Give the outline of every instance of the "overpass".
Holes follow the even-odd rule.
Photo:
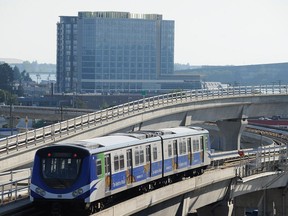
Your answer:
[[[209,90],[196,90],[167,94],[130,102],[99,111],[86,114],[51,125],[42,128],[29,131],[0,140],[0,172],[16,168],[32,162],[35,151],[39,148],[57,142],[66,142],[98,136],[120,131],[135,130],[142,128],[150,128],[152,129],[188,125],[200,121],[216,121],[224,140],[221,150],[227,150],[240,149],[240,136],[247,122],[247,118],[252,116],[281,115],[288,115],[288,108],[287,110],[288,101],[287,86],[280,86],[276,88],[272,86],[242,87],[238,86],[225,89]]]
[[[1,115],[7,117],[11,117],[11,115],[14,117],[24,118],[28,117],[31,119],[40,119],[54,121],[61,121],[70,119],[89,113],[95,112],[95,110],[89,109],[77,109],[73,108],[53,107],[45,107],[29,106],[7,105],[1,105],[0,107],[0,111]]]
[[[259,210],[259,215],[273,215],[286,216],[288,213],[288,195],[287,191],[288,181],[288,175],[287,170],[275,172],[270,171],[255,173],[252,175],[239,175],[235,170],[245,169],[245,166],[238,166],[235,168],[217,169],[206,172],[202,175],[173,184],[164,187],[113,206],[93,215],[95,216],[142,215],[155,215],[159,216],[174,215],[186,215],[209,216],[241,216],[245,215],[245,211],[250,208]]]
[[[288,213],[288,174],[287,151],[286,146],[280,147],[275,145],[264,150],[260,148],[246,150],[245,156],[240,158],[237,151],[223,152],[214,153],[212,156],[213,162],[209,168],[202,175],[186,179],[181,181],[150,192],[122,202],[93,215],[95,216],[142,215],[179,215],[218,216],[243,216],[248,208],[257,209],[260,215],[275,215],[286,216]],[[30,204],[27,198],[22,204],[17,203],[5,206],[0,210],[0,214],[11,215],[14,208],[19,207],[18,212],[22,209],[21,205],[25,208],[26,204]],[[14,181],[10,183],[17,189],[17,183],[23,182],[27,178],[23,178],[17,181],[15,172]],[[231,160],[238,156],[237,160]],[[11,175],[6,176],[10,179]],[[218,163],[222,161],[226,163]]]

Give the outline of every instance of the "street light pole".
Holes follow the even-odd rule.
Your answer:
[[[12,111],[13,107],[12,106],[12,102],[10,102],[10,122],[11,136],[13,135],[13,120]]]

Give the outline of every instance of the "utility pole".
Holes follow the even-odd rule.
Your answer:
[[[12,109],[13,111],[12,101],[10,101],[10,122],[11,136],[13,135],[13,120]]]

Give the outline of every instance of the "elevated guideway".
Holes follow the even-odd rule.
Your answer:
[[[253,178],[249,177],[244,177],[241,181],[237,181],[237,177],[231,168],[226,170],[222,170],[204,174],[201,176],[186,180],[177,184],[168,186],[121,203],[101,212],[94,214],[94,216],[142,215],[186,215],[194,213],[200,216],[214,215],[215,216],[244,216],[247,208],[259,209],[260,215],[268,215],[263,213],[268,211],[270,216],[273,211],[277,211],[278,215],[287,215],[288,211],[287,204],[287,190],[288,174],[277,173],[273,172],[254,175]],[[266,193],[266,209],[263,208],[264,204],[262,201],[264,197],[263,193]],[[264,186],[268,184],[275,178],[279,179],[274,183],[269,185],[269,187]],[[281,193],[284,193],[284,200],[281,200],[282,194],[274,194],[277,190]],[[275,200],[279,201],[276,206],[272,207]],[[267,200],[270,195],[270,201]]]
[[[156,190],[116,205],[110,208],[95,214],[93,216],[140,215],[187,215],[191,214],[201,216],[243,216],[248,208],[257,209],[260,215],[273,215],[273,211],[278,213],[275,215],[288,215],[288,174],[287,151],[284,145],[285,154],[273,154],[267,151],[264,153],[260,150],[252,160],[251,156],[256,154],[250,151],[250,157],[247,155],[238,161],[231,162],[231,158],[236,157],[234,152],[219,153],[218,155],[213,156],[214,165],[202,175],[188,179],[182,181]],[[226,163],[219,166],[214,166],[222,158],[226,158]],[[274,169],[280,165],[282,169]],[[283,155],[286,159],[284,161]]]
[[[285,145],[281,146],[268,147],[265,150],[261,148],[255,149],[245,149],[245,156],[239,157],[238,151],[222,152],[212,154],[212,158],[213,162],[209,168],[204,174],[175,183],[142,195],[113,206],[94,215],[100,216],[127,215],[186,215],[189,213],[196,213],[200,216],[204,215],[231,216],[231,212],[234,212],[233,216],[244,215],[245,209],[248,207],[254,208],[266,214],[271,215],[271,212],[277,211],[278,215],[286,215],[288,208],[287,198],[288,176],[287,149]],[[12,211],[15,206],[19,206],[19,210],[31,204],[28,200],[22,202],[8,205],[1,209],[4,214]],[[13,185],[13,190],[6,184],[2,184],[8,186],[6,190],[1,192],[9,197],[17,197],[17,193]],[[17,175],[21,172],[14,172],[14,181],[10,183],[17,186],[18,182],[28,181],[24,178]],[[272,204],[277,201],[277,205]],[[22,188],[18,186],[20,191]]]
[[[232,88],[212,90],[197,90],[173,93],[146,98],[84,115],[41,128],[29,131],[0,140],[0,172],[13,169],[32,162],[35,151],[39,148],[57,142],[67,142],[75,140],[84,139],[108,134],[114,132],[143,129],[149,128],[153,129],[186,125],[200,121],[221,121],[222,128],[227,128],[224,123],[231,124],[238,126],[221,131],[226,141],[222,148],[224,150],[240,149],[240,141],[238,137],[234,138],[234,134],[240,135],[246,118],[252,116],[273,115],[275,114],[288,115],[288,101],[287,86],[280,86],[276,90],[275,86],[240,87]]]
[[[29,119],[40,119],[52,121],[61,121],[71,119],[88,113],[92,113],[96,111],[95,110],[89,109],[77,109],[73,108],[53,107],[46,107],[28,106],[24,106],[12,105],[14,106],[6,105],[1,105],[0,108],[0,112],[2,116],[10,117],[12,114],[14,118],[15,117],[24,118],[29,117]]]

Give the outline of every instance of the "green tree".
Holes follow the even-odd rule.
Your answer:
[[[13,88],[12,89],[13,83],[13,79],[14,81],[13,74],[13,69],[6,63],[0,65],[0,78],[1,76],[0,83],[0,89],[11,92]]]
[[[21,77],[20,71],[18,67],[16,65],[13,69],[13,79],[16,80],[20,81]]]
[[[13,73],[14,75],[14,81],[17,81],[19,84],[18,89],[13,93],[15,93],[19,96],[23,96],[24,94],[23,82],[29,82],[33,80],[30,77],[29,73],[27,73],[24,69],[20,74],[20,72],[17,66],[15,66],[14,69]]]
[[[29,73],[25,72],[27,71],[25,70],[21,72],[21,79],[24,81],[32,81],[31,77],[30,77]]]
[[[6,98],[7,92],[3,90],[0,89],[0,103],[6,103]]]
[[[13,94],[10,93],[10,92],[0,89],[0,101],[1,103],[12,104],[17,104],[17,96]]]

